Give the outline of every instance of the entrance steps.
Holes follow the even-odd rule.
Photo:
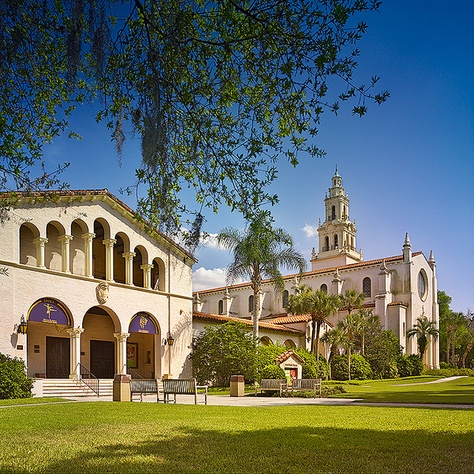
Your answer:
[[[85,384],[77,380],[71,379],[46,379],[42,379],[43,391],[42,397],[57,397],[61,398],[78,397],[97,397],[97,394]],[[104,397],[113,396],[113,379],[100,379],[99,384],[99,396]]]

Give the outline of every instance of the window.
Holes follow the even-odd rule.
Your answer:
[[[288,306],[289,300],[289,294],[288,290],[284,290],[283,292],[282,299],[282,304],[283,308],[286,308]]]
[[[334,248],[337,249],[338,249],[339,245],[338,244],[338,235],[335,235],[334,238]]]
[[[254,295],[250,295],[248,299],[248,311],[249,313],[253,313],[254,307]]]
[[[223,300],[219,300],[218,305],[218,314],[220,315],[224,314],[224,305]]]
[[[362,290],[366,297],[371,297],[371,279],[368,277],[367,277],[363,279],[363,290]]]
[[[421,270],[418,275],[418,292],[419,296],[422,301],[425,301],[427,296],[427,280],[425,272]]]
[[[324,292],[325,293],[329,292],[328,291],[328,288],[326,284],[322,284],[320,288],[320,290]]]

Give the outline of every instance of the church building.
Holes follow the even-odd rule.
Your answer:
[[[99,379],[113,379],[116,374],[129,374],[133,377],[156,378],[172,373],[174,377],[191,375],[188,358],[192,335],[192,266],[196,261],[194,257],[169,238],[137,218],[132,210],[105,189],[56,192],[1,194],[0,256],[0,352],[26,361],[29,376],[38,379],[79,379],[93,376]]]
[[[356,241],[357,228],[354,221],[350,220],[349,198],[343,186],[342,178],[336,170],[324,200],[325,212],[323,220],[319,222],[317,251],[313,248],[310,262],[311,270],[302,274],[284,276],[285,290],[281,293],[276,291],[270,280],[264,281],[260,297],[262,310],[261,322],[299,330],[303,336],[292,335],[286,345],[310,347],[311,321],[308,315],[290,315],[286,311],[288,299],[298,286],[305,285],[315,290],[319,289],[338,296],[348,290],[354,290],[365,295],[363,307],[369,309],[380,318],[383,328],[393,330],[406,354],[417,354],[416,338],[407,339],[406,334],[420,316],[425,315],[439,327],[436,266],[432,251],[428,258],[421,252],[413,252],[408,233],[401,240],[402,254],[388,256],[364,262],[362,252],[357,250]],[[194,294],[195,319],[203,319],[203,313],[250,320],[253,307],[253,290],[248,282],[231,286],[200,291]],[[426,352],[424,362],[429,367],[439,367],[439,341],[432,339]],[[346,310],[341,310],[329,319],[329,325],[323,325],[323,331],[328,330],[347,314]],[[260,331],[264,343],[276,342],[275,338],[262,327]],[[320,350],[322,354],[329,355],[329,348],[321,344]]]

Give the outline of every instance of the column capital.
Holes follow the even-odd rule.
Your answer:
[[[114,337],[116,337],[119,342],[122,342],[126,340],[130,335],[130,333],[122,332],[118,333],[113,333]]]
[[[111,247],[117,243],[117,240],[115,239],[111,239],[112,238],[108,239],[104,239],[102,242],[105,246],[110,247]]]
[[[39,237],[35,239],[34,238],[33,243],[40,246],[44,246],[47,242],[48,244],[48,238],[40,237]]]
[[[142,264],[141,266],[140,264],[140,269],[145,270],[150,270],[155,266],[152,264]]]
[[[134,258],[137,255],[135,254],[137,253],[129,251],[131,252],[125,252],[121,255],[127,260],[130,260]]]
[[[84,331],[84,329],[79,327],[75,327],[77,328],[70,328],[65,331],[72,336],[74,338],[79,338],[80,336]]]
[[[81,235],[81,238],[85,239],[83,240],[92,241],[96,236],[96,234],[92,232],[88,232]]]
[[[69,243],[73,240],[73,236],[71,235],[67,235],[65,234],[58,237],[58,239],[59,242]]]

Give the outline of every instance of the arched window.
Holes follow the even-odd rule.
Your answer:
[[[323,251],[329,251],[329,238],[327,235],[325,238],[325,249],[324,247]]]
[[[248,299],[248,311],[249,313],[253,313],[254,307],[254,295],[250,295]]]
[[[222,299],[218,301],[218,314],[220,315],[224,314],[224,303]]]
[[[362,290],[366,297],[371,297],[371,280],[369,277],[365,277],[363,280],[363,288]]]
[[[320,288],[320,290],[324,292],[325,293],[329,292],[328,291],[328,288],[326,284],[322,284]]]
[[[334,237],[334,248],[337,249],[338,249],[339,246],[338,241],[338,237],[337,233]]]
[[[284,290],[282,296],[282,304],[283,308],[286,308],[288,306],[289,302],[289,294],[288,290]]]
[[[334,205],[332,206],[331,215],[331,220],[335,220],[336,218],[336,209]]]

